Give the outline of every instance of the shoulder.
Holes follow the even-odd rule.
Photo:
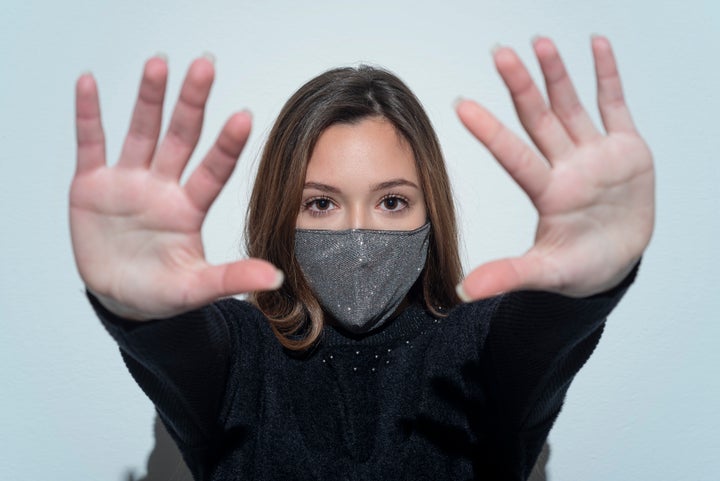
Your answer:
[[[253,304],[246,300],[232,297],[229,297],[218,300],[211,305],[220,312],[225,317],[229,319],[236,318],[241,319],[266,320],[266,319],[262,312]]]
[[[230,297],[222,299],[213,303],[210,307],[218,313],[224,320],[230,330],[243,337],[247,336],[274,337],[270,328],[268,319],[257,306],[245,300]]]
[[[470,330],[477,331],[479,334],[486,335],[493,319],[497,314],[497,312],[503,300],[502,296],[495,297],[471,302],[458,304],[449,310],[446,319],[446,323],[451,329],[460,330]]]

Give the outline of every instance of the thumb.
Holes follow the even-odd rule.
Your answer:
[[[465,302],[487,298],[508,292],[526,289],[537,289],[543,286],[543,278],[547,276],[547,271],[538,257],[527,254],[521,257],[501,259],[484,264],[471,271],[457,287],[458,296]]]
[[[198,297],[199,304],[211,302],[219,298],[255,291],[279,289],[285,279],[283,273],[270,263],[260,259],[251,258],[230,263],[207,267],[201,271],[197,277],[197,283],[195,291]]]

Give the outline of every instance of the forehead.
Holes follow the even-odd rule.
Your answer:
[[[389,121],[381,117],[368,117],[356,123],[338,123],[327,128],[318,138],[308,164],[306,179],[311,180],[352,180],[353,175],[357,181],[365,180],[376,180],[381,181],[391,177],[406,178],[417,183],[418,175],[413,152],[408,142]]]

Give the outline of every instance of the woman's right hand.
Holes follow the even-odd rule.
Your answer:
[[[139,320],[170,317],[207,304],[221,297],[252,291],[279,288],[283,274],[267,261],[252,258],[213,267],[206,262],[201,237],[201,228],[207,212],[232,172],[250,132],[251,116],[244,112],[234,114],[224,125],[215,143],[184,185],[178,182],[200,136],[205,106],[214,77],[214,68],[211,61],[202,57],[193,62],[186,76],[166,134],[158,144],[167,76],[167,63],[156,56],[146,63],[132,120],[117,165],[106,165],[104,135],[101,123],[97,87],[93,77],[87,73],[78,79],[76,87],[77,167],[70,190],[70,223],[73,249],[78,270],[89,291],[110,311],[124,318]]]

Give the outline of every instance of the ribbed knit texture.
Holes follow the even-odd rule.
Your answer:
[[[607,293],[583,300],[544,293],[523,292],[455,307],[445,319],[435,319],[415,304],[378,331],[364,337],[354,337],[327,326],[318,347],[302,355],[283,350],[262,314],[248,303],[231,299],[170,319],[137,323],[116,318],[89,296],[99,316],[118,343],[129,370],[155,406],[197,480],[470,480],[526,480],[560,408],[571,380],[591,354],[601,334],[605,319],[635,277],[635,270],[620,286]]]

